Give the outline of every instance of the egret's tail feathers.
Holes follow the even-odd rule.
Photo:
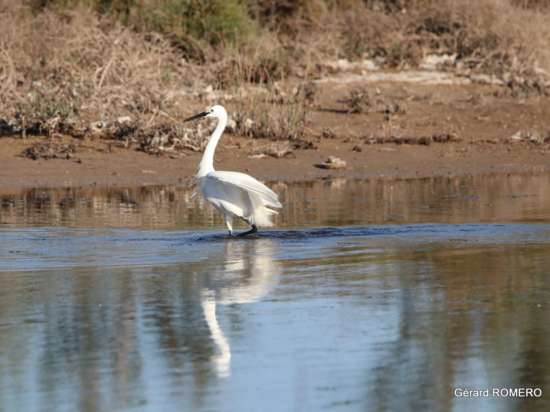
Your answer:
[[[278,199],[278,196],[274,195],[277,197],[273,198],[267,198],[262,196],[263,204],[268,207],[270,208],[277,209],[282,208],[282,205]]]
[[[253,205],[253,214],[251,218],[251,223],[261,227],[269,227],[273,226],[272,216],[278,214],[278,212],[270,208],[280,208],[281,206],[277,199],[276,205],[270,198],[256,194],[252,194],[250,198]]]
[[[271,210],[274,209],[278,209],[282,208],[282,204],[279,201],[277,196],[275,194],[275,198],[271,197],[272,196],[267,196],[255,194],[256,195],[252,195],[256,198],[255,205],[260,205],[270,209],[270,211],[274,213],[279,213],[275,210]]]
[[[274,225],[272,219],[273,215],[277,214],[277,212],[272,210],[265,207],[260,207],[255,210],[251,220],[251,223],[261,227],[270,227]]]
[[[266,207],[265,210],[266,208],[266,213],[268,213],[272,215],[277,215],[279,212],[275,210],[269,209],[271,208]]]

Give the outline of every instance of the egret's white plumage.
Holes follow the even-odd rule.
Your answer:
[[[215,149],[227,124],[227,113],[223,106],[216,105],[201,113],[188,119],[191,120],[203,117],[214,117],[218,119],[218,123],[207,145],[196,176],[203,197],[223,214],[228,231],[232,234],[234,217],[242,219],[251,225],[252,229],[244,234],[256,232],[258,226],[272,226],[272,215],[279,213],[275,210],[282,207],[277,194],[253,177],[240,172],[216,171],[213,166]]]

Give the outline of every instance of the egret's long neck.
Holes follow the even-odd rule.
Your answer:
[[[201,161],[199,165],[199,170],[196,177],[201,177],[213,171],[214,171],[213,163],[215,150],[219,140],[226,126],[227,120],[227,114],[223,113],[218,117],[219,121],[213,133],[210,138],[205,150]]]

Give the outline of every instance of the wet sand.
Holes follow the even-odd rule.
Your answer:
[[[550,156],[548,152],[527,147],[515,146],[512,151],[508,146],[502,147],[493,144],[475,145],[463,144],[433,144],[429,146],[395,145],[370,145],[357,152],[352,151],[352,143],[338,143],[321,144],[317,150],[296,150],[292,157],[277,159],[268,157],[259,159],[250,158],[245,149],[237,149],[231,144],[244,138],[227,138],[218,152],[216,167],[222,170],[233,170],[247,172],[264,181],[300,181],[336,177],[359,178],[388,177],[398,178],[477,175],[499,173],[536,173],[550,171]],[[3,139],[4,143],[8,143],[13,153],[6,155],[5,150],[0,157],[0,193],[13,193],[33,187],[124,187],[158,185],[190,185],[201,155],[197,153],[187,154],[180,158],[158,157],[135,151],[115,148],[110,154],[92,149],[84,149],[76,156],[80,161],[73,159],[30,160],[17,155],[17,151],[29,143],[13,139]],[[313,165],[323,162],[331,154],[347,161],[347,168],[338,170],[319,169]]]

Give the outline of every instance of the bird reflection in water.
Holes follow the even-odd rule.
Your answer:
[[[274,283],[279,272],[279,265],[273,258],[274,247],[272,239],[259,239],[252,241],[226,241],[225,246],[225,263],[210,274],[208,285],[201,290],[201,304],[212,339],[216,347],[215,353],[211,356],[211,360],[219,377],[226,377],[230,376],[231,352],[231,347],[218,321],[216,311],[217,305],[242,304],[252,303],[267,295]]]

